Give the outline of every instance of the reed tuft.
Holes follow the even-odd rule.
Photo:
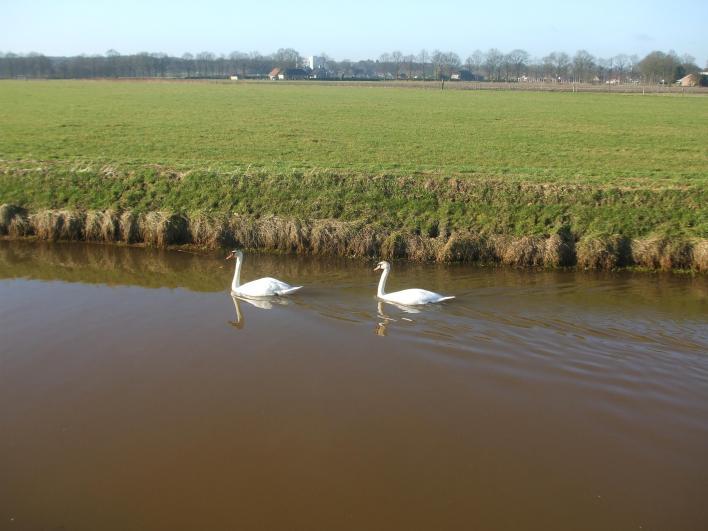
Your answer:
[[[445,244],[440,250],[436,258],[439,262],[469,262],[490,261],[490,255],[486,239],[482,236],[471,232],[454,232],[447,240]]]
[[[402,258],[406,256],[407,249],[406,248],[406,240],[404,236],[401,232],[395,231],[385,237],[381,245],[380,252],[381,257],[388,260]]]
[[[141,226],[141,216],[133,211],[128,210],[121,213],[118,220],[118,228],[119,240],[125,243],[136,243],[142,241]]]
[[[211,217],[202,213],[196,213],[189,218],[189,233],[190,241],[196,245],[208,249],[215,249],[221,247],[228,246],[233,239],[229,226],[225,218],[221,216],[215,217]]]
[[[144,244],[160,247],[164,247],[168,245],[188,243],[190,238],[187,219],[183,215],[161,211],[150,212],[141,218],[140,223]]]
[[[544,266],[551,268],[572,266],[575,262],[575,242],[570,234],[557,233],[552,235],[544,242],[543,258]]]
[[[13,237],[24,236],[26,233],[25,227],[29,227],[26,218],[26,210],[16,205],[4,204],[0,206],[0,235],[8,235]]]
[[[340,256],[352,256],[351,245],[352,241],[356,236],[357,232],[356,228],[353,224],[334,220],[318,220],[312,223],[311,236],[311,252],[317,255]]]
[[[504,237],[496,238],[495,248],[502,263],[506,265],[525,268],[534,267],[541,267],[545,265],[545,238],[538,236],[525,236],[520,238],[510,237]]]
[[[85,219],[85,239],[88,241],[115,242],[119,240],[120,230],[119,219],[115,212],[111,210],[105,211],[87,211]]]
[[[624,266],[631,265],[631,256],[630,243],[626,238],[619,235],[610,235],[612,236],[588,237],[582,238],[578,243],[576,251],[578,267],[586,269],[598,269],[611,270]]]
[[[413,261],[423,262],[436,260],[441,251],[445,245],[445,238],[433,238],[415,234],[407,234],[405,237],[405,257]]]
[[[85,215],[79,212],[60,210],[43,210],[30,216],[29,221],[33,233],[40,239],[52,241],[63,240],[82,240],[86,237],[84,231],[85,225]]]
[[[696,270],[702,272],[708,272],[708,239],[704,239],[694,243],[693,250],[692,263],[692,267]]]
[[[694,255],[693,243],[686,240],[678,240],[666,238],[653,237],[651,238],[633,240],[631,244],[631,250],[633,262],[637,265],[651,269],[656,269],[668,271],[674,269],[690,269],[693,267]]]

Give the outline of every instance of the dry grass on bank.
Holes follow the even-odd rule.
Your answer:
[[[275,217],[254,218],[235,216],[230,219],[199,214],[190,219],[180,214],[165,212],[138,213],[134,212],[45,210],[30,214],[24,209],[11,205],[1,205],[0,210],[0,235],[12,238],[32,236],[38,239],[52,241],[65,240],[134,243],[157,247],[190,244],[206,249],[233,247],[267,250],[288,253],[427,261],[502,264],[515,267],[534,268],[573,267],[608,270],[632,266],[656,270],[683,270],[708,271],[708,239],[645,238],[632,240],[621,236],[585,236],[577,240],[569,233],[559,233],[548,236],[532,236],[488,235],[459,231],[434,237],[402,231],[387,232],[361,223],[349,223],[336,220],[317,220],[313,222]]]

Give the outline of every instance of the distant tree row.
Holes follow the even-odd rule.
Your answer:
[[[526,50],[516,49],[506,53],[493,48],[485,52],[477,49],[463,61],[455,52],[421,50],[418,54],[404,54],[399,51],[382,54],[377,60],[335,61],[323,53],[319,55],[321,67],[317,77],[327,77],[344,79],[447,79],[452,78],[515,82],[521,81],[572,82],[621,82],[670,83],[688,74],[700,71],[693,57],[687,55],[679,56],[674,52],[653,51],[642,59],[635,55],[620,54],[610,58],[598,58],[583,49],[571,56],[563,52],[553,52],[540,59],[533,59]],[[222,78],[232,75],[247,77],[265,77],[274,67],[291,68],[304,65],[302,56],[293,48],[282,48],[271,54],[263,55],[257,52],[246,53],[235,51],[227,55],[217,55],[211,52],[185,53],[180,58],[161,53],[142,53],[125,56],[111,49],[102,55],[63,57],[50,57],[35,53],[26,54],[0,53],[0,78],[104,78],[145,77]]]
[[[424,49],[417,55],[404,55],[399,52],[381,54],[377,63],[380,68],[394,77],[449,78],[453,72],[465,71],[474,79],[483,79],[493,81],[538,81],[590,83],[612,81],[616,82],[643,81],[649,83],[668,83],[700,70],[692,56],[688,55],[679,56],[673,51],[666,53],[656,50],[640,60],[638,56],[621,54],[605,59],[595,57],[585,50],[579,50],[572,57],[563,52],[553,52],[540,59],[533,59],[526,50],[518,49],[505,53],[493,48],[485,52],[477,49],[463,61],[456,53],[436,50],[431,54]]]

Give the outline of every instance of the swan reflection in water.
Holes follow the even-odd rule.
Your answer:
[[[244,317],[241,311],[240,302],[246,303],[260,309],[267,310],[273,309],[274,305],[284,306],[290,304],[289,300],[281,298],[259,299],[240,297],[236,296],[232,292],[231,297],[234,303],[236,317],[234,321],[228,321],[231,325],[237,328],[242,329],[245,323]]]
[[[376,324],[374,331],[374,333],[379,336],[386,336],[390,322],[403,321],[410,322],[414,322],[412,319],[402,316],[398,319],[392,317],[384,311],[384,304],[388,304],[397,308],[405,313],[412,314],[417,314],[422,312],[419,309],[398,304],[386,301],[379,300],[377,303],[377,317],[382,320]]]

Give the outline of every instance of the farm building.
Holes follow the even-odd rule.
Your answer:
[[[481,76],[474,75],[470,70],[465,69],[461,69],[452,73],[450,76],[450,80],[457,81],[476,81],[480,80]]]
[[[282,70],[278,73],[278,79],[283,80],[298,80],[307,79],[308,73],[304,69],[298,68],[286,68],[288,69]]]
[[[675,82],[679,85],[683,87],[693,87],[699,85],[700,80],[700,76],[697,74],[689,74]]]
[[[324,57],[316,56],[310,56],[305,58],[303,62],[303,67],[308,68],[311,70],[325,69],[326,65],[326,61]]]
[[[268,76],[270,80],[299,80],[308,78],[308,73],[306,70],[299,68],[287,68],[283,69],[277,67],[272,69]]]

